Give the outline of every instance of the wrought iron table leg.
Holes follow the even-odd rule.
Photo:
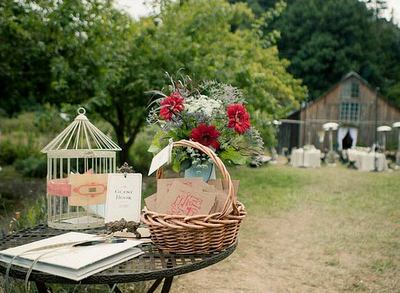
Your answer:
[[[149,289],[147,292],[148,293],[153,293],[158,287],[161,282],[162,282],[163,278],[158,278],[160,279],[157,279]]]
[[[118,293],[122,293],[122,291],[118,288],[116,284],[108,284],[111,289],[113,290],[112,292]]]
[[[163,286],[161,293],[169,293],[173,279],[173,277],[168,277],[166,278],[165,278]]]

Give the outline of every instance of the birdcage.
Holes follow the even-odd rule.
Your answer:
[[[121,151],[120,147],[91,123],[85,115],[86,111],[84,108],[78,108],[78,115],[71,124],[47,145],[41,151],[47,154],[47,200],[48,226],[55,228],[73,230],[99,227],[104,226],[105,204],[105,195],[106,185],[97,182],[99,174],[116,173],[116,151]],[[85,179],[90,181],[77,187],[73,185],[72,179]],[[74,197],[77,193],[78,191],[80,197]],[[91,175],[88,180],[86,175]]]

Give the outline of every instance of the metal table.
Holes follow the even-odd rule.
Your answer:
[[[93,275],[80,281],[76,281],[42,272],[38,271],[32,271],[29,280],[35,283],[39,292],[47,293],[46,283],[71,284],[106,284],[113,288],[116,293],[122,292],[114,284],[155,280],[148,292],[154,292],[163,281],[162,293],[166,293],[170,290],[173,278],[175,276],[198,270],[219,262],[233,253],[236,248],[237,243],[224,251],[206,254],[179,255],[174,253],[164,252],[158,249],[151,243],[144,243],[137,247],[142,249],[144,254],[116,266]],[[0,250],[3,250],[36,241],[62,234],[68,231],[52,229],[45,225],[39,225],[35,227],[24,229],[13,234],[8,235],[2,238],[0,244]],[[24,279],[28,269],[12,265],[10,272],[10,277]],[[94,229],[90,230],[84,230],[85,233],[100,234],[104,233],[105,229]],[[0,273],[5,275],[7,266],[6,263],[0,262]]]

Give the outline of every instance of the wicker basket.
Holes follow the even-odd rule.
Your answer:
[[[215,153],[209,148],[195,142],[184,140],[173,143],[173,147],[192,147],[202,151],[210,157],[221,172],[224,178],[229,194],[221,212],[205,215],[185,216],[179,215],[172,215],[162,214],[149,210],[145,207],[142,214],[142,222],[147,225],[150,230],[152,240],[157,247],[162,250],[181,254],[204,253],[219,251],[230,247],[235,244],[239,229],[242,221],[246,215],[244,205],[234,199],[234,188],[229,174],[225,166]],[[162,169],[157,170],[157,179],[162,178]]]

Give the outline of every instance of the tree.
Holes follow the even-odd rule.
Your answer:
[[[309,90],[310,96],[313,100],[327,90],[349,71],[353,70],[357,72],[372,84],[380,87],[383,94],[388,94],[392,86],[400,80],[400,29],[392,23],[380,18],[378,8],[375,12],[367,8],[365,3],[354,0],[342,1],[336,0],[322,1],[312,0],[308,1],[300,0],[292,3],[272,27],[281,32],[281,37],[278,41],[279,55],[283,58],[287,58],[291,63],[289,70],[295,77],[301,78]],[[400,100],[398,96],[396,101],[400,106]]]
[[[42,97],[47,95],[49,87],[46,85],[50,83],[49,65],[49,61],[46,55],[46,47],[43,36],[43,23],[42,21],[44,12],[43,7],[33,2],[26,3],[9,0],[0,1],[0,87],[1,107],[7,114],[11,115],[24,109],[33,107],[43,102]]]
[[[114,126],[120,146],[122,147],[121,160],[127,160],[129,147],[133,144],[137,134],[145,123],[150,96],[145,91],[159,89],[169,84],[169,78],[163,73],[167,71],[173,74],[181,70],[181,73],[190,75],[196,79],[214,79],[243,88],[253,109],[267,113],[271,116],[278,116],[296,108],[300,100],[305,97],[305,88],[286,71],[289,62],[279,59],[276,46],[268,46],[257,30],[240,29],[240,24],[249,19],[256,22],[252,13],[244,4],[232,5],[219,1],[210,1],[199,3],[195,1],[187,1],[183,3],[171,3],[165,6],[156,20],[152,17],[143,19],[138,23],[131,24],[131,31],[118,45],[124,44],[121,52],[127,60],[120,62],[118,74],[113,71],[103,76],[94,97],[89,102],[101,116]]]
[[[114,8],[111,1],[60,1],[50,2],[37,0],[38,8],[32,9],[32,13],[40,12],[33,19],[45,19],[32,28],[38,36],[32,47],[42,41],[46,48],[33,56],[43,60],[45,76],[44,89],[33,94],[36,100],[60,106],[64,103],[82,105],[97,113],[113,126],[119,144],[123,150],[120,154],[120,162],[128,161],[128,152],[140,130],[145,124],[150,96],[144,92],[168,86],[169,81],[164,72],[188,74],[196,80],[205,79],[215,79],[242,88],[249,102],[249,108],[263,113],[263,117],[279,117],[299,106],[299,101],[306,96],[306,89],[285,70],[289,65],[289,61],[279,59],[277,47],[273,45],[274,34],[268,35],[263,34],[261,27],[266,25],[264,20],[256,18],[247,5],[240,3],[234,5],[221,1],[190,1],[166,3],[157,19],[153,17],[144,18],[136,22],[120,11]],[[29,9],[29,4],[8,0],[12,5],[16,5],[22,14]],[[15,14],[8,26],[19,25],[20,18]],[[24,41],[14,34],[9,34],[10,39],[16,38],[20,45],[24,46]],[[6,87],[19,86],[11,81]],[[28,62],[21,54],[19,62]],[[253,24],[253,29],[248,29],[249,25],[242,24]],[[12,72],[16,68],[11,66],[8,71]],[[29,31],[28,24],[22,24]],[[16,12],[11,10],[10,15]]]

